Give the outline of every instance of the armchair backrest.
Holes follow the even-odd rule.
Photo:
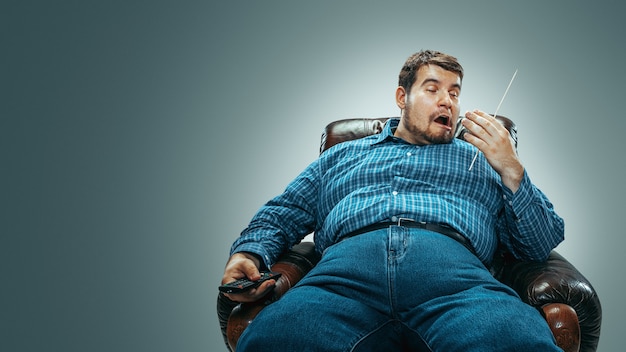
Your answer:
[[[380,117],[378,118],[357,118],[343,119],[332,122],[326,126],[321,138],[320,154],[331,147],[342,142],[361,138],[382,132],[385,122],[392,117]],[[513,140],[516,148],[517,146],[517,132],[515,123],[508,118],[497,114],[496,117],[508,130]],[[456,134],[457,138],[463,139],[466,130],[458,122]]]
[[[382,132],[384,124],[391,117],[383,117],[381,118],[357,118],[337,120],[328,124],[325,129],[321,137],[320,154],[334,145],[347,141],[361,138]]]

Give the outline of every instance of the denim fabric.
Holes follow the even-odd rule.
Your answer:
[[[457,242],[443,235],[425,230],[393,226],[388,229],[379,230],[346,239],[326,249],[319,264],[293,288],[278,301],[266,306],[241,336],[236,351],[316,351],[483,351],[560,351],[545,321],[537,310],[522,302],[514,291],[493,278],[478,258]]]

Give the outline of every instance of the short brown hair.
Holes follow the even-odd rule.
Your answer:
[[[439,66],[443,69],[457,73],[462,81],[463,77],[463,68],[455,57],[438,51],[428,50],[422,50],[408,57],[400,72],[398,85],[403,87],[408,92],[415,81],[417,72],[420,67],[431,64]]]

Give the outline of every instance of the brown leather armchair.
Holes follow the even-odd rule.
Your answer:
[[[520,296],[523,301],[536,308],[543,314],[555,337],[559,346],[566,352],[587,352],[596,351],[600,334],[602,313],[599,299],[594,289],[587,279],[569,262],[554,250],[546,262],[526,262],[518,261],[504,251],[499,251],[492,264],[490,271],[497,279],[513,288]],[[313,243],[304,242],[297,245],[282,255],[272,269],[283,274],[278,280],[275,289],[258,302],[241,304],[231,301],[220,292],[217,303],[218,317],[226,346],[231,351],[235,350],[239,336],[263,307],[277,300],[303,277],[320,260],[319,255],[315,252]],[[340,120],[330,123],[326,128],[322,136],[320,153],[338,143],[381,132],[384,122],[389,118],[358,118]],[[499,120],[506,126],[517,144],[517,135],[514,123],[505,117],[498,116]],[[457,137],[463,139],[463,131],[459,129]]]

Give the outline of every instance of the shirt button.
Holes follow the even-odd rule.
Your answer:
[[[405,154],[409,157],[413,155],[412,154],[411,152],[407,152],[407,154]]]
[[[398,220],[399,219],[395,216],[392,216],[391,219],[392,222],[397,222]]]
[[[397,191],[393,191],[392,194],[393,195],[395,196],[399,194],[398,193]]]

